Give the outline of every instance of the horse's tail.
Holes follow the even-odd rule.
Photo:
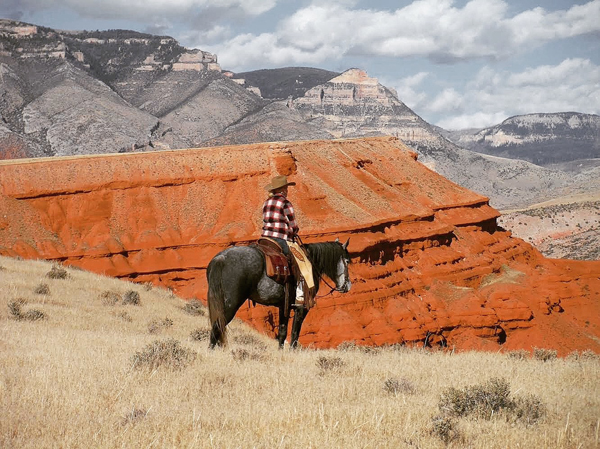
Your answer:
[[[213,347],[216,343],[223,347],[227,342],[226,334],[225,303],[222,274],[224,263],[224,257],[218,254],[209,265],[208,280],[208,295],[207,299],[209,311],[209,317],[211,325],[210,346]]]

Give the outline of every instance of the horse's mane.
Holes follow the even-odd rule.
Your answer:
[[[315,243],[306,245],[309,257],[314,269],[320,274],[326,274],[331,279],[335,281],[337,273],[337,264],[344,251],[342,245],[338,242],[326,242],[322,243]]]

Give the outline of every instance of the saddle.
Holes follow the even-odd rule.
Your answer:
[[[263,237],[258,240],[257,245],[258,249],[264,254],[265,258],[267,276],[269,277],[279,284],[286,284],[291,276],[291,272],[287,256],[283,253],[279,244],[275,241],[268,238]]]

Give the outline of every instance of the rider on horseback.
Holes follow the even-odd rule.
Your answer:
[[[286,175],[280,175],[273,178],[270,183],[264,188],[270,193],[263,206],[263,227],[262,236],[276,241],[280,246],[284,254],[290,258],[290,251],[288,242],[294,242],[297,238],[299,228],[296,222],[294,210],[292,203],[287,198],[288,190],[288,186],[294,186],[296,182],[289,182]],[[303,305],[304,299],[303,279],[299,278],[297,283],[296,292],[296,305]]]
[[[206,273],[208,285],[207,298],[211,326],[210,337],[210,348],[226,344],[226,328],[244,302],[249,299],[259,304],[279,307],[279,324],[278,339],[281,349],[287,337],[287,330],[294,290],[298,290],[298,298],[304,302],[296,301],[290,343],[291,348],[297,346],[303,321],[312,306],[324,275],[336,283],[333,289],[344,293],[349,291],[351,286],[348,270],[350,259],[347,249],[349,241],[343,244],[338,241],[311,243],[301,246],[292,241],[297,238],[298,232],[293,206],[287,198],[288,185],[296,185],[284,176],[276,176],[266,188],[270,195],[263,207],[263,231],[257,245],[237,245],[226,248],[213,257],[207,266]],[[275,248],[276,244],[282,248],[286,255],[293,254],[295,262],[292,270],[293,276],[300,286],[294,289],[296,282],[290,281],[289,263],[280,251]]]

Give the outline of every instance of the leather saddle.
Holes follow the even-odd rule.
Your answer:
[[[291,272],[287,256],[283,252],[279,244],[275,241],[268,238],[262,237],[257,242],[257,248],[265,255],[266,269],[267,276],[269,277],[279,284],[286,284],[291,276]]]

